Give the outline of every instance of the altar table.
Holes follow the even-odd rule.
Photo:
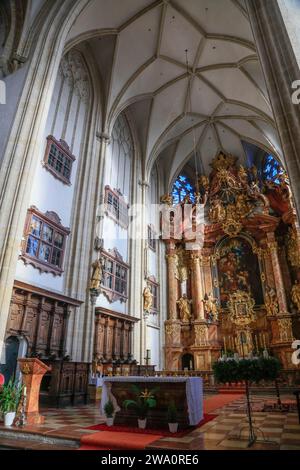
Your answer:
[[[130,376],[115,376],[113,377],[103,377],[103,384],[101,406],[101,413],[104,414],[104,405],[110,398],[113,402],[118,411],[115,416],[115,424],[119,424],[136,425],[136,415],[132,409],[125,409],[123,405],[124,400],[136,398],[131,389],[132,384],[137,384],[143,392],[146,388],[150,390],[154,388],[159,388],[155,395],[157,402],[157,406],[149,411],[147,419],[149,426],[161,427],[165,427],[167,422],[167,410],[169,403],[173,400],[176,404],[178,415],[178,420],[180,427],[196,426],[203,418],[203,382],[201,377],[152,377]]]

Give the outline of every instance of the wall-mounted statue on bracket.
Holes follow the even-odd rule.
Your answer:
[[[145,313],[149,314],[151,311],[151,310],[153,303],[153,295],[149,286],[147,286],[144,288],[143,295],[143,309]]]
[[[104,265],[102,258],[97,258],[92,264],[92,273],[90,281],[90,290],[99,290],[101,283],[102,278]]]

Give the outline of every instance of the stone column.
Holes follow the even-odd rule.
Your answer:
[[[31,50],[30,61],[12,124],[6,140],[6,146],[1,164],[0,181],[0,331],[0,363],[3,361],[2,353],[12,293],[16,267],[27,209],[30,201],[31,179],[40,160],[40,147],[44,137],[44,130],[59,65],[69,30],[79,14],[78,6],[80,1],[67,0],[59,5],[55,2],[47,11],[38,29],[37,40]],[[80,3],[82,8],[89,0],[84,0]]]
[[[298,190],[300,181],[300,135],[299,131],[300,125],[300,105],[293,104],[291,96],[293,91],[292,86],[293,81],[298,80],[300,76],[299,66],[293,51],[289,38],[277,1],[271,0],[246,0],[250,20],[257,50],[264,74],[273,111],[281,143],[284,156],[284,161],[290,180],[298,217],[300,213],[300,191]]]
[[[195,320],[204,320],[205,316],[204,314],[203,295],[202,280],[200,264],[200,256],[197,254],[192,254],[191,257],[192,280],[193,292],[193,308],[194,312]]]
[[[168,320],[177,320],[177,303],[178,290],[176,274],[176,257],[175,253],[170,253],[166,255],[167,263],[168,287]]]
[[[286,296],[284,284],[279,260],[278,251],[278,247],[277,243],[274,239],[274,233],[266,235],[268,240],[267,244],[271,259],[273,270],[276,290],[279,309],[279,314],[284,314],[288,313],[287,301]]]

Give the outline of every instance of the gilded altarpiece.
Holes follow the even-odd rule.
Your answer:
[[[208,176],[202,175],[199,179],[196,192],[192,198],[187,197],[176,207],[170,218],[170,237],[166,240],[168,281],[168,318],[165,323],[165,348],[166,370],[182,370],[183,358],[191,354],[195,370],[210,370],[213,362],[223,352],[244,356],[266,350],[280,358],[285,368],[294,368],[291,359],[293,350],[291,346],[293,339],[300,338],[300,269],[299,230],[287,176],[283,171],[275,182],[261,180],[255,167],[245,168],[239,164],[236,157],[220,152],[211,163],[212,170]],[[180,227],[185,227],[186,205],[191,205],[193,215],[190,230],[182,230],[178,238],[178,216],[180,207],[182,216]],[[172,204],[171,196],[165,195],[161,201],[170,208]],[[202,238],[197,237],[196,233],[202,233]]]

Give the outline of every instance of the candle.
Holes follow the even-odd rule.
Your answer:
[[[266,343],[265,338],[265,334],[263,334],[263,341],[264,349],[266,349]]]
[[[225,355],[227,351],[226,346],[226,338],[225,335],[223,341],[224,339],[224,347]]]
[[[24,387],[23,396],[25,397],[27,394],[27,387],[26,386]]]
[[[254,335],[254,339],[256,351],[258,351],[258,348],[257,335]]]
[[[147,359],[151,359],[151,350],[149,349],[146,350],[146,355]]]

